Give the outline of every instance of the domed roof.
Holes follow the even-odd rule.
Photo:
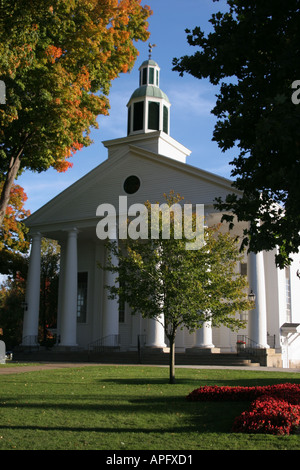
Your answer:
[[[154,66],[159,67],[157,63],[154,60],[150,59],[145,61],[141,64],[140,68],[146,66],[151,65],[149,66]]]
[[[130,101],[135,98],[139,98],[148,96],[150,97],[161,98],[165,100],[170,103],[168,96],[159,88],[157,86],[147,85],[143,85],[135,90],[131,96]]]

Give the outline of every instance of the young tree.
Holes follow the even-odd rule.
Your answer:
[[[207,35],[198,27],[188,32],[188,43],[198,49],[193,55],[174,59],[174,69],[182,75],[188,73],[199,79],[208,78],[213,85],[221,85],[216,104],[212,112],[218,118],[213,137],[223,152],[236,146],[237,154],[232,162],[233,168],[234,186],[243,192],[242,198],[230,193],[225,201],[217,200],[217,208],[223,211],[231,211],[233,215],[225,218],[232,223],[235,215],[240,220],[249,221],[249,230],[245,231],[244,244],[249,246],[252,251],[270,250],[279,247],[276,263],[282,268],[290,263],[293,254],[298,252],[300,244],[300,217],[299,213],[300,191],[299,179],[300,169],[300,140],[299,136],[300,118],[299,94],[300,82],[299,33],[300,10],[298,0],[227,0],[228,12],[214,14],[210,21],[214,30]]]
[[[163,233],[164,223],[161,211],[159,226],[153,227],[152,209],[150,202],[146,203],[149,219],[149,238],[144,240],[128,238],[121,245],[111,240],[108,245],[112,255],[105,269],[116,273],[116,285],[107,287],[111,298],[120,297],[127,302],[133,314],[140,314],[145,318],[153,318],[162,323],[170,346],[170,384],[175,382],[175,340],[177,329],[185,327],[192,331],[201,327],[205,321],[211,321],[212,326],[225,325],[232,329],[243,327],[244,323],[237,318],[236,314],[254,307],[248,300],[246,289],[247,285],[246,277],[237,273],[237,264],[241,257],[238,240],[221,231],[221,227],[205,228],[204,233],[204,244],[196,249],[187,249],[186,242],[191,242],[181,230],[182,238],[177,238],[176,231],[180,223],[180,229],[184,227],[184,218],[175,220],[174,204],[179,204],[182,198],[171,193],[165,200],[170,212],[170,238],[165,238]],[[193,229],[195,233],[197,223],[203,223],[192,216]],[[155,232],[159,234],[157,238],[150,237]],[[114,265],[114,256],[119,261]]]
[[[40,172],[52,167],[59,171],[66,171],[71,165],[68,159],[78,150],[91,144],[89,134],[91,127],[98,128],[97,115],[108,114],[109,104],[108,97],[111,81],[132,67],[138,54],[133,42],[139,40],[145,41],[149,37],[147,19],[151,13],[150,8],[141,6],[141,0],[2,0],[0,19],[0,80],[4,82],[6,87],[6,103],[0,105],[0,180],[4,181],[0,199],[0,226],[2,225],[13,182],[24,169]]]

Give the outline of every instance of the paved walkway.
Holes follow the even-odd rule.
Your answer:
[[[168,365],[146,364],[132,364],[98,363],[93,363],[42,363],[28,364],[20,366],[15,365],[10,367],[7,365],[3,367],[0,366],[0,375],[7,374],[12,374],[21,373],[44,370],[49,370],[65,368],[73,368],[91,366],[101,366],[110,365],[121,366],[152,367],[169,367]],[[254,370],[264,372],[264,371],[277,372],[282,372],[286,373],[291,372],[300,374],[300,369],[294,369],[266,367],[260,366],[261,367],[249,366],[214,366],[208,365],[206,366],[202,365],[180,365],[175,368],[207,369],[215,369],[246,370],[250,371]]]
[[[35,371],[46,370],[65,368],[72,368],[90,366],[94,365],[95,366],[101,364],[87,363],[38,363],[32,364],[28,363],[21,366],[16,365],[9,367],[8,363],[5,367],[0,367],[0,374],[11,374],[29,372]]]

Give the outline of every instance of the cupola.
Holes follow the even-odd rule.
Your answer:
[[[156,62],[151,59],[152,44],[150,48],[149,60],[143,62],[139,69],[139,86],[132,95],[127,105],[128,109],[128,127],[127,134],[132,135],[157,131],[161,131],[169,135],[170,129],[170,102],[166,94],[159,88],[160,80],[160,68]]]

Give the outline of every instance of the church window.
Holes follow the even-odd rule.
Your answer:
[[[248,312],[244,311],[245,312],[241,312],[240,315],[240,320],[246,322],[248,321]]]
[[[128,119],[127,134],[128,135],[130,134],[131,126],[131,106],[129,106],[128,111]]]
[[[240,266],[240,274],[244,276],[247,276],[247,263],[241,263]]]
[[[77,302],[77,322],[80,323],[84,323],[86,322],[87,310],[87,293],[88,277],[88,273],[86,272],[79,272],[78,275],[78,281]]]
[[[167,107],[165,106],[164,105],[163,114],[163,133],[164,131],[167,135],[168,134],[169,120],[169,112]]]
[[[241,262],[240,265],[240,274],[243,276],[247,276],[247,263]],[[240,320],[243,321],[248,321],[248,312],[244,312],[246,311],[240,313]]]
[[[159,130],[159,103],[155,102],[149,102],[148,115],[148,128],[154,130]]]
[[[134,175],[127,177],[124,183],[124,191],[128,194],[133,194],[137,192],[140,187],[140,181],[138,177]]]
[[[134,107],[133,126],[133,131],[136,131],[143,130],[144,124],[143,126],[144,117],[143,119],[144,113],[144,102],[142,101],[140,102],[134,103]]]
[[[156,72],[156,86],[159,86],[159,73],[157,69]]]
[[[124,323],[125,321],[125,302],[124,295],[122,295],[122,290],[124,287],[124,283],[121,278],[119,282],[120,285],[121,291],[121,292],[119,296],[119,323]]]

